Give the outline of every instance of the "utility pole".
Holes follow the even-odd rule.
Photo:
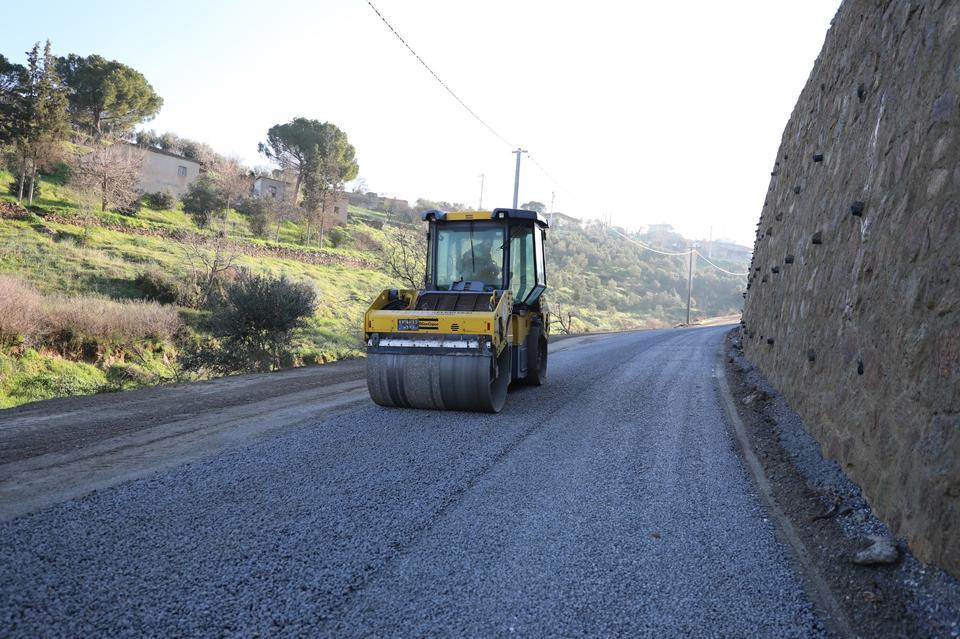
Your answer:
[[[484,188],[485,174],[480,174],[480,182],[481,180],[480,189],[480,194],[479,201],[478,210],[483,210],[482,204]]]
[[[522,154],[528,152],[520,148],[519,148],[512,152],[517,155],[516,159],[515,180],[513,199],[513,207],[515,210],[518,206],[519,183],[520,171],[520,159]]]
[[[549,212],[550,216],[549,217],[549,224],[552,228],[553,224],[554,203],[555,201],[555,193],[553,190],[551,193],[551,198]]]
[[[689,246],[688,282],[688,293],[686,311],[686,325],[689,327],[690,323],[691,297],[692,289],[693,269],[694,263],[694,251],[697,244],[692,242]]]

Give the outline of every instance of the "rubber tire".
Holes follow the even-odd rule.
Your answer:
[[[527,375],[524,381],[526,385],[536,386],[540,386],[545,383],[547,375],[548,353],[548,344],[546,339],[542,334],[542,328],[535,324],[528,335],[527,355],[528,359],[527,364]]]

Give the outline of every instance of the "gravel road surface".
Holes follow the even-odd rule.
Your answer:
[[[513,390],[500,416],[387,409],[367,403],[212,451],[198,458],[0,523],[0,637],[177,636],[488,636],[815,637],[825,634],[734,450],[720,406],[714,374],[724,327],[615,334],[568,341],[551,356],[548,385]]]

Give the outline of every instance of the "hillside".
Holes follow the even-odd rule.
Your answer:
[[[551,232],[548,257],[548,278],[554,312],[564,314],[573,313],[573,330],[621,329],[672,326],[685,321],[687,290],[687,258],[683,256],[666,256],[645,250],[623,238],[618,231],[594,222],[581,230],[559,229]],[[691,305],[691,321],[712,317],[740,313],[744,278],[722,273],[698,261],[694,268]],[[670,247],[670,251],[684,250],[688,243],[680,234],[660,234],[654,236],[637,234],[636,239],[647,245]],[[748,260],[746,256],[740,261],[713,260],[719,265],[733,272],[747,272]]]
[[[40,196],[27,216],[0,218],[0,274],[13,275],[43,299],[46,306],[87,308],[90,295],[131,304],[136,300],[157,299],[154,280],[190,281],[196,268],[195,255],[210,253],[211,230],[201,230],[179,209],[154,210],[144,205],[134,216],[82,211],[71,188],[50,176],[42,180]],[[318,292],[319,305],[314,316],[295,334],[287,365],[306,365],[362,355],[359,329],[364,308],[380,289],[400,284],[386,276],[382,257],[398,227],[383,213],[350,207],[351,222],[329,232],[325,249],[301,245],[305,230],[295,222],[283,222],[278,232],[273,226],[264,233],[268,239],[254,235],[245,216],[232,210],[215,227],[233,261],[233,268],[306,282]],[[559,320],[553,329],[577,332],[672,325],[684,320],[687,278],[685,258],[667,257],[643,251],[600,224],[583,229],[562,229],[550,232],[548,250],[550,301]],[[170,334],[131,333],[106,340],[99,335],[79,334],[40,344],[22,338],[0,352],[0,408],[52,396],[117,390],[190,377],[177,362],[184,341],[204,341],[204,311],[177,303],[164,305],[177,313],[183,326]],[[708,269],[698,269],[693,290],[694,318],[736,313],[740,309],[742,280]],[[14,201],[6,192],[12,176],[0,171],[0,203]],[[745,264],[725,264],[732,271],[746,271]],[[84,332],[73,323],[67,333]]]

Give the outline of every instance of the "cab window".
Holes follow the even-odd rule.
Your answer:
[[[503,227],[478,226],[468,224],[463,226],[442,226],[437,230],[436,251],[436,287],[440,290],[450,290],[455,282],[482,282],[485,290],[501,289],[503,272],[504,232]]]
[[[510,287],[516,301],[523,302],[536,285],[536,265],[534,239],[534,229],[529,226],[512,226],[510,230]]]

